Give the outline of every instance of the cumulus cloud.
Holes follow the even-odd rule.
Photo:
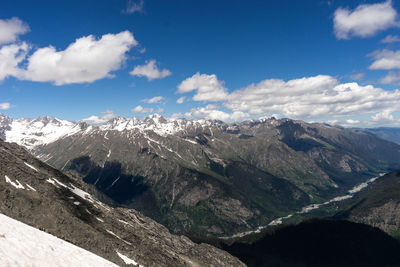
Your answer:
[[[153,104],[162,102],[164,99],[164,97],[160,96],[155,96],[155,97],[148,99],[143,99],[140,101],[146,103],[150,104]]]
[[[196,91],[196,93],[193,97],[193,100],[198,101],[221,101],[225,100],[228,95],[227,90],[224,86],[223,82],[218,80],[217,76],[214,74],[210,75],[197,73],[192,76],[193,77],[188,78],[181,82],[178,86],[178,93],[185,93],[193,91]]]
[[[235,91],[230,95],[224,105],[234,111],[238,111],[247,112],[252,115],[277,113],[286,117],[302,119],[323,116],[336,116],[355,115],[380,111],[388,107],[395,106],[400,107],[400,90],[386,91],[380,88],[376,88],[371,85],[361,86],[356,83],[348,83],[340,84],[336,78],[324,75],[291,80],[287,81],[272,79],[262,81],[257,84],[252,84],[245,88]]]
[[[9,76],[16,76],[19,74],[20,70],[18,66],[25,58],[29,48],[25,42],[21,44],[16,44],[6,45],[0,48],[0,81],[3,80]]]
[[[346,122],[347,124],[351,124],[351,125],[355,124],[359,124],[361,122],[359,120],[347,119]]]
[[[159,79],[164,78],[171,75],[172,73],[167,69],[161,69],[163,70],[158,69],[157,65],[155,60],[149,60],[151,61],[147,61],[145,65],[140,65],[135,67],[130,73],[132,76],[145,77],[150,81],[154,80],[155,79]]]
[[[383,84],[391,84],[400,85],[400,73],[398,72],[389,72],[387,75],[382,78],[381,78],[379,82]]]
[[[53,82],[57,85],[92,82],[106,77],[110,78],[114,76],[110,73],[119,69],[126,59],[126,54],[132,46],[136,46],[138,43],[134,38],[133,34],[127,31],[116,34],[105,34],[98,40],[92,35],[80,38],[70,45],[63,51],[57,51],[55,47],[50,46],[36,50],[28,59],[27,68],[19,71],[17,78],[27,80],[45,82]]]
[[[137,12],[139,13],[143,12],[144,5],[144,1],[142,0],[135,1],[133,0],[128,0],[127,3],[126,10],[125,8],[124,13],[128,14],[132,14]]]
[[[360,37],[367,37],[375,35],[378,32],[394,26],[398,26],[397,17],[397,11],[392,6],[392,0],[387,0],[386,2],[373,4],[365,4],[359,5],[356,9],[352,10],[345,8],[338,8],[334,14],[334,30],[335,34],[338,39],[348,39],[353,36]]]
[[[3,102],[5,103],[0,103],[0,110],[7,110],[11,108],[11,104],[7,102]]]
[[[237,111],[230,113],[225,112],[217,109],[219,107],[215,105],[208,105],[205,107],[200,107],[194,108],[184,114],[184,117],[189,118],[197,119],[201,119],[220,120],[229,122],[233,121],[237,121],[247,117],[249,115],[241,111]]]
[[[87,118],[80,120],[83,122],[85,122],[92,125],[99,125],[103,124],[112,119],[118,116],[112,111],[114,110],[107,110],[103,112],[101,112],[102,116],[98,116],[94,115]]]
[[[385,70],[396,69],[400,69],[400,50],[394,51],[393,51],[385,49],[383,50],[379,50],[374,52],[370,55],[374,60],[374,61],[369,67],[369,69],[374,70],[379,70],[377,69]]]
[[[139,114],[150,113],[154,112],[159,113],[163,113],[164,111],[164,109],[162,108],[156,108],[158,109],[151,108],[147,108],[143,107],[140,105],[137,106],[131,110],[132,113]]]
[[[397,35],[390,35],[386,36],[383,40],[382,38],[381,43],[391,43],[400,42],[400,37]]]
[[[394,51],[385,49],[383,50],[378,50],[369,55],[375,60],[369,67],[369,69],[374,70],[387,70],[400,69],[400,50]],[[391,71],[387,75],[380,79],[379,83],[386,84],[400,84],[400,72]]]
[[[265,116],[285,117],[305,120],[325,118],[325,121],[335,122],[344,126],[367,125],[369,121],[361,121],[353,117],[358,116],[369,115],[373,113],[380,113],[393,106],[391,112],[400,111],[400,90],[386,90],[369,85],[362,86],[355,82],[349,83],[341,83],[334,77],[326,75],[300,78],[286,81],[278,79],[267,79],[255,84],[251,84],[241,89],[232,91],[229,95],[224,87],[225,98],[202,98],[212,102],[219,102],[223,108],[211,104],[205,107],[196,107],[183,114],[174,114],[178,117],[216,119],[227,121],[234,121],[246,118]],[[212,77],[215,87],[221,86],[222,82],[218,81],[215,75],[206,75]],[[186,86],[188,92],[197,86]],[[384,111],[380,116],[387,115]]]
[[[19,19],[15,17],[13,18],[4,20],[0,19],[0,44],[10,43],[15,42],[18,38],[18,36],[26,33],[30,30],[28,25],[23,22]]]
[[[185,96],[183,96],[179,98],[176,100],[176,103],[181,104],[185,101]]]
[[[370,85],[362,86],[355,82],[351,83],[341,83],[334,77],[326,75],[320,75],[312,77],[307,77],[286,81],[278,79],[268,79],[235,91],[229,94],[215,75],[203,75],[197,74],[183,81],[178,88],[181,93],[197,90],[197,94],[193,99],[213,102],[218,101],[226,108],[231,110],[235,115],[234,119],[245,115],[250,117],[275,114],[280,117],[286,117],[298,119],[306,119],[324,117],[334,117],[356,115],[378,112],[393,106],[400,108],[400,90],[387,91]],[[195,108],[184,115],[192,117],[214,118],[214,113],[223,118],[231,118],[229,113],[212,108]],[[204,86],[207,90],[200,89]],[[213,90],[218,94],[212,94]],[[218,92],[224,96],[220,97]]]
[[[380,112],[371,117],[372,121],[377,122],[383,122],[394,121],[394,118],[392,114],[392,110],[388,109]]]

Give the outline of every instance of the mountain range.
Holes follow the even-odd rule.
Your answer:
[[[75,262],[80,259],[79,266],[87,266],[91,263],[103,266],[112,266],[104,261],[93,261],[93,255],[73,247],[71,243],[104,258],[121,266],[207,266],[245,266],[240,261],[223,251],[206,244],[195,244],[185,237],[172,235],[165,227],[146,217],[134,210],[108,206],[97,199],[101,195],[91,186],[86,184],[76,177],[67,176],[37,159],[24,149],[16,144],[7,143],[0,140],[0,245],[1,265],[8,263],[12,266],[30,266],[36,263],[40,266],[59,263],[66,267],[68,262]],[[48,262],[53,254],[59,255],[55,262]],[[21,223],[29,225],[37,229],[30,228]],[[33,245],[35,235],[37,244]],[[45,232],[53,236],[46,235]]]
[[[398,144],[400,144],[400,128],[390,127],[380,127],[378,128],[370,128],[362,130],[365,131],[380,138],[394,142]]]
[[[400,168],[400,145],[382,139],[360,129],[350,129],[318,123],[309,123],[287,119],[264,118],[229,124],[215,120],[200,120],[168,119],[156,114],[142,119],[117,117],[101,125],[90,125],[84,122],[71,122],[47,116],[34,119],[21,119],[15,120],[0,114],[0,137],[9,142],[15,142],[25,147],[34,155],[51,166],[75,176],[92,185],[105,195],[105,201],[113,205],[135,209],[163,224],[175,233],[197,233],[216,236],[221,236],[251,229],[297,210],[308,204],[318,203],[344,192],[355,185],[381,173]]]

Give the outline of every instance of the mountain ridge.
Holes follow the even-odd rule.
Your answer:
[[[140,120],[117,117],[103,125],[95,126],[84,123],[54,123],[60,126],[60,132],[42,122],[34,122],[48,129],[42,130],[34,127],[22,134],[11,136],[14,128],[5,122],[1,124],[7,141],[16,141],[30,149],[31,153],[54,167],[77,175],[124,206],[138,209],[177,233],[198,232],[214,235],[227,235],[252,229],[297,210],[311,203],[319,203],[348,189],[380,173],[400,166],[395,159],[400,157],[400,146],[356,130],[315,123],[308,123],[286,119],[265,118],[229,124],[219,121],[166,119],[157,114]],[[60,138],[53,142],[54,135]]]
[[[0,213],[44,231],[105,258],[121,266],[125,267],[126,263],[118,253],[127,257],[145,266],[205,266],[244,266],[241,262],[227,253],[204,244],[198,246],[185,237],[173,235],[163,226],[144,216],[140,212],[109,206],[99,201],[95,195],[90,194],[90,185],[83,183],[80,179],[66,175],[35,158],[24,149],[17,145],[4,142],[0,140],[0,196]]]

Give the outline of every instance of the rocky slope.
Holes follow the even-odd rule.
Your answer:
[[[365,190],[359,193],[351,200],[346,203],[342,211],[335,215],[336,218],[348,219],[353,221],[365,223],[379,228],[395,237],[400,238],[400,170],[397,170],[386,175],[378,179],[378,180]]]
[[[0,213],[40,229],[107,259],[121,266],[126,265],[127,258],[144,266],[244,266],[241,262],[227,253],[211,246],[203,244],[199,245],[195,244],[185,237],[171,235],[165,227],[144,216],[137,211],[120,208],[113,208],[98,201],[94,195],[87,193],[91,191],[90,187],[79,179],[65,175],[33,157],[27,151],[16,144],[7,143],[0,140]]]
[[[400,146],[360,131],[321,124],[312,124],[287,119],[277,120],[273,118],[254,120],[233,124],[228,124],[218,121],[166,119],[157,114],[140,120],[135,118],[128,119],[117,117],[100,126],[69,122],[50,117],[14,120],[3,116],[1,124],[6,141],[16,142],[28,148],[33,154],[54,167],[80,176],[120,205],[137,209],[166,226],[176,233],[202,233],[214,235],[225,235],[254,228],[261,224],[266,224],[275,218],[300,209],[307,204],[324,201],[328,198],[344,192],[352,186],[382,172],[400,167]]]

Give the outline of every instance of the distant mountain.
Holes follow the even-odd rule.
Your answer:
[[[318,203],[344,192],[356,184],[380,173],[400,168],[400,146],[360,131],[316,123],[308,123],[286,119],[267,118],[230,124],[214,120],[202,120],[166,119],[159,115],[153,115],[142,119],[117,117],[99,126],[69,122],[50,117],[13,120],[5,116],[0,117],[1,131],[6,141],[23,145],[39,158],[58,169],[80,176],[86,182],[93,185],[119,205],[136,209],[163,224],[176,233],[200,233],[218,236],[244,231],[267,224],[273,219],[300,209],[309,203]]]
[[[185,237],[171,235],[165,227],[144,216],[137,211],[111,207],[99,201],[90,186],[84,183],[79,179],[65,175],[33,157],[27,151],[16,144],[7,143],[0,140],[0,244],[1,263],[12,266],[25,266],[27,257],[32,256],[29,266],[34,263],[43,255],[47,257],[59,255],[64,255],[69,259],[58,258],[53,264],[64,262],[64,267],[69,262],[80,259],[79,265],[96,265],[103,262],[99,260],[93,261],[93,257],[71,245],[62,242],[8,218],[9,217],[34,227],[89,251],[121,266],[133,263],[142,266],[244,266],[240,261],[225,252],[205,244],[197,245]],[[36,256],[31,251],[22,251],[32,246],[32,235],[36,236],[37,248],[42,248]],[[71,249],[69,256],[68,250],[62,251],[62,249]],[[13,247],[1,247],[8,244]],[[2,255],[7,252],[15,254]]]
[[[397,170],[382,177],[375,181],[371,186],[357,194],[354,198],[348,201],[342,211],[335,215],[335,218],[346,219],[371,225],[381,229],[395,237],[400,239],[400,170]]]
[[[400,129],[399,127],[395,128],[387,127],[381,127],[379,128],[373,128],[365,129],[366,132],[376,136],[383,139],[400,144]]]

